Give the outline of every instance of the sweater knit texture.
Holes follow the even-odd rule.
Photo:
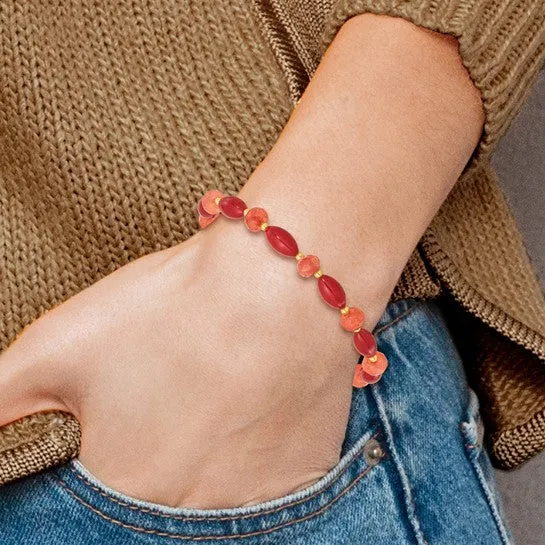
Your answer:
[[[545,57],[545,0],[169,0],[46,0],[39,2],[3,1],[0,6],[0,351],[6,348],[26,326],[53,307],[134,259],[184,241],[199,230],[195,210],[199,198],[211,187],[235,195],[275,142],[335,34],[348,18],[366,12],[402,17],[418,25],[458,37],[462,60],[482,96],[486,120],[481,140],[456,185],[415,250],[391,299],[411,298],[444,300],[471,381],[480,396],[488,444],[496,467],[513,468],[545,448],[545,301],[505,196],[490,165],[491,154],[525,100]],[[68,414],[56,412],[31,415],[0,429],[0,484],[61,463],[78,454],[80,435],[78,422]]]

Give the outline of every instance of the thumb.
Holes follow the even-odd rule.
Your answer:
[[[46,338],[46,330],[38,324],[39,320],[27,328],[6,351],[0,354],[0,427],[31,414],[44,411],[58,410],[72,412],[65,403],[67,386],[67,376],[61,359],[55,357],[54,344],[51,340]]]

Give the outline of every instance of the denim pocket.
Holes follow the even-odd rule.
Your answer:
[[[473,467],[484,494],[489,505],[503,544],[508,545],[513,545],[513,538],[507,525],[500,498],[497,490],[497,486],[492,465],[483,443],[484,437],[484,425],[481,417],[478,397],[473,390],[469,388],[469,401],[464,420],[461,424],[461,428],[464,442],[465,451]]]
[[[378,430],[369,429],[342,457],[338,464],[316,483],[305,489],[283,497],[252,506],[228,509],[208,510],[185,508],[174,508],[139,500],[117,492],[99,481],[78,461],[74,460],[56,470],[53,474],[58,490],[71,503],[70,511],[84,526],[91,516],[93,531],[98,531],[97,516],[102,520],[99,524],[152,536],[170,537],[192,541],[221,540],[256,537],[282,531],[301,523],[314,524],[333,509],[343,510],[343,504],[364,487],[374,468],[385,456]],[[104,535],[112,536],[112,530],[104,529]]]
[[[392,470],[381,423],[369,389],[353,390],[351,410],[340,461],[316,483],[298,492],[252,506],[227,509],[209,510],[170,507],[133,498],[114,490],[98,480],[77,459],[57,469],[53,473],[58,493],[69,506],[70,512],[80,526],[107,538],[107,542],[127,542],[127,536],[113,536],[117,531],[140,533],[138,543],[158,536],[180,540],[222,543],[241,538],[249,545],[268,543],[297,545],[311,542],[316,545],[338,543],[353,543],[356,536],[383,536],[385,519],[395,522],[393,535],[404,532],[405,523],[400,523],[399,502],[388,475]],[[377,327],[377,336],[410,314],[419,305],[416,301],[406,300],[389,305]]]

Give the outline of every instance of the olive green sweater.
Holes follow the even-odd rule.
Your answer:
[[[195,207],[203,192],[213,187],[235,194],[274,143],[329,44],[344,21],[355,14],[370,12],[399,16],[424,27],[457,36],[464,63],[483,98],[487,118],[480,143],[457,184],[426,233],[403,273],[392,299],[441,297],[450,313],[468,372],[482,402],[488,443],[497,467],[515,467],[545,447],[545,302],[510,211],[489,163],[494,148],[523,104],[545,56],[545,0],[103,0],[11,1],[1,3],[0,25],[0,349],[6,348],[24,327],[48,310],[131,260],[182,241],[198,231]],[[71,416],[57,412],[32,416],[0,429],[0,483],[58,464],[78,453],[80,428]]]

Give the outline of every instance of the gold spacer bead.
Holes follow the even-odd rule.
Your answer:
[[[377,355],[375,355],[370,357],[369,356],[369,361],[372,362],[376,362],[378,358]]]
[[[214,203],[218,206],[220,201],[222,197],[217,197],[214,199]]]
[[[305,254],[301,252],[298,252],[295,257],[296,260],[299,261],[304,257],[305,257]]]
[[[261,230],[264,231],[269,227],[267,226],[269,226],[267,222],[263,222],[260,227]]]
[[[343,315],[347,315],[349,313],[350,307],[348,306],[343,307],[345,308],[340,309],[341,314]]]
[[[361,331],[361,327],[356,329],[352,332],[354,333],[358,333],[357,332]]]
[[[245,208],[243,212],[243,215],[246,216],[249,210],[249,208]]]
[[[323,274],[323,271],[320,269],[314,273],[314,277],[316,278],[320,278]]]

